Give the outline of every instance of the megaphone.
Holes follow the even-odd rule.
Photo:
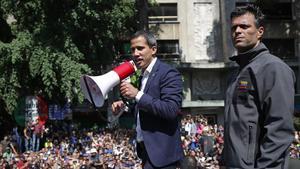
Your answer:
[[[107,73],[103,75],[99,76],[93,76],[83,75],[80,79],[80,85],[85,97],[86,98],[96,107],[102,107],[104,103],[106,96],[110,89],[111,89],[120,83],[121,81],[129,76],[134,73],[137,69],[133,61],[131,60],[132,61],[127,61],[123,63]]]

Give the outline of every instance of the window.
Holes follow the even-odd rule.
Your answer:
[[[158,46],[157,57],[164,59],[168,59],[179,58],[179,44],[178,40],[158,40]]]
[[[151,7],[149,10],[148,17],[149,15],[149,22],[162,22],[177,21],[177,3],[163,3],[165,4],[161,4]]]
[[[273,5],[261,6],[261,8],[263,12],[265,15],[266,19],[271,20],[286,19],[291,20],[293,18],[292,15],[292,4],[290,3],[274,3]]]
[[[260,4],[258,4],[265,16],[265,19],[270,20],[277,20],[284,19],[291,20],[293,19],[292,4],[291,2],[275,2],[269,3],[265,2],[264,4],[263,2]],[[235,4],[237,5],[235,6],[244,6],[250,3],[240,2]]]
[[[297,59],[295,55],[295,44],[294,39],[262,39],[263,43],[267,46],[271,53],[279,57],[284,60],[288,60],[292,61]]]
[[[210,125],[218,124],[217,123],[217,115],[215,114],[203,114],[203,116],[207,119],[207,123]]]
[[[164,59],[170,59],[179,58],[179,41],[177,40],[158,40],[157,42],[158,44],[157,57]],[[129,58],[133,57],[131,55],[130,42],[126,41],[122,41],[118,43],[120,44],[115,44],[116,51],[119,56],[119,61],[131,59]]]

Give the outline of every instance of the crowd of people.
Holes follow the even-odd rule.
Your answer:
[[[39,150],[33,149],[27,149],[24,145],[22,149],[18,149],[18,145],[15,139],[15,134],[4,138],[1,145],[1,166],[4,168],[82,168],[141,168],[140,166],[141,162],[134,153],[134,149],[133,130],[129,129],[115,128],[117,129],[99,128],[98,127],[89,129],[81,128],[75,124],[68,124],[66,122],[58,121],[47,126],[48,130],[41,139],[43,144]],[[29,147],[34,147],[31,143]]]
[[[224,130],[222,125],[216,125],[218,124],[210,125],[208,124],[207,119],[200,115],[196,116],[191,116],[189,115],[182,119],[182,130],[181,128],[182,134],[181,138],[182,140],[182,145],[184,149],[185,156],[191,157],[195,159],[197,167],[200,168],[218,168],[219,164],[221,160],[221,155],[223,147],[224,140],[223,139],[223,132]]]
[[[55,168],[71,168],[76,169],[93,168],[124,169],[138,169],[142,168],[142,162],[137,156],[135,149],[136,143],[134,129],[127,129],[119,127],[111,129],[109,128],[101,128],[96,126],[91,128],[84,128],[75,123],[63,121],[56,121],[46,124],[47,132],[44,132],[39,149],[31,149],[32,145],[27,148],[25,142],[26,138],[22,132],[14,128],[11,135],[5,136],[0,145],[0,160],[1,168]],[[181,119],[181,136],[182,144],[184,151],[185,157],[189,159],[187,164],[181,165],[192,165],[196,168],[205,169],[218,169],[220,165],[222,151],[224,142],[223,137],[223,125],[212,125],[208,124],[207,119],[201,115],[188,115]],[[300,159],[300,132],[296,130],[294,143],[290,146],[290,158]]]

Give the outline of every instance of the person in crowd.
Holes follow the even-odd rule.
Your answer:
[[[40,147],[40,142],[42,137],[43,139],[44,129],[45,129],[43,124],[38,121],[40,120],[35,120],[37,121],[33,124],[34,126],[34,128],[32,136],[32,151],[39,151]]]
[[[184,127],[184,131],[189,135],[191,134],[192,125],[191,124],[190,118],[188,118],[188,119],[183,126]]]
[[[53,147],[53,143],[51,139],[50,138],[46,138],[46,140],[44,144],[44,148],[48,149],[52,149]]]
[[[179,72],[175,69],[159,60],[156,56],[157,48],[157,44],[156,39],[152,33],[145,31],[138,31],[131,37],[131,51],[138,68],[142,69],[142,74],[139,88],[134,87],[133,85],[127,82],[122,82],[120,85],[120,92],[123,97],[131,99],[135,99],[136,103],[135,108],[136,117],[137,145],[137,153],[143,162],[144,168],[175,168],[183,157],[183,151],[181,146],[180,133],[180,121],[178,113],[179,113],[182,102],[182,95],[183,87],[182,78]],[[124,102],[121,100],[113,103],[112,106],[112,110],[114,114],[118,114],[125,106]]]
[[[197,169],[197,159],[196,161],[195,157],[191,156],[186,156],[182,161],[182,165],[181,169]]]
[[[1,149],[3,154],[5,151],[6,147],[9,147],[10,141],[10,136],[4,136],[3,141],[2,139],[0,143],[1,145]]]
[[[31,123],[29,121],[25,127],[23,131],[24,137],[25,147],[25,151],[30,151],[32,150],[32,146],[31,143],[33,131],[34,129]]]
[[[19,133],[18,128],[19,130],[18,126],[15,126],[13,129],[13,138],[16,142],[17,145],[16,146],[17,151],[20,152],[22,151],[22,138]]]
[[[226,168],[261,168],[284,169],[288,167],[288,150],[294,138],[293,114],[294,108],[294,89],[295,77],[293,71],[279,58],[271,54],[268,49],[262,42],[262,38],[265,30],[263,24],[264,15],[258,7],[254,5],[246,5],[248,6],[238,7],[231,13],[231,32],[233,44],[237,51],[237,55],[230,58],[239,65],[238,70],[234,72],[227,89],[225,107],[224,146],[223,150]]]

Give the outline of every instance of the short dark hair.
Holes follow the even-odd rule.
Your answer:
[[[157,42],[155,37],[154,34],[148,31],[143,30],[139,30],[141,31],[138,31],[132,35],[130,39],[131,39],[131,40],[141,36],[145,38],[147,43],[149,46],[150,47],[155,47],[153,46],[157,47]]]
[[[263,26],[264,19],[265,17],[263,13],[262,12],[259,7],[253,4],[248,4],[245,6],[236,7],[234,11],[232,11],[230,16],[231,18],[231,20],[236,17],[243,15],[247,13],[253,14],[255,18],[255,23],[257,28],[261,26]]]
[[[187,156],[183,158],[180,163],[181,169],[192,169],[197,168],[197,159],[196,161],[195,157],[191,156]]]

